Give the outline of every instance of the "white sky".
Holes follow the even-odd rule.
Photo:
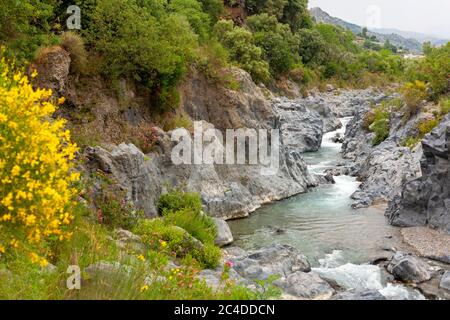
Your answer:
[[[364,26],[378,25],[382,28],[394,28],[405,31],[413,31],[427,34],[436,35],[441,37],[450,38],[450,0],[309,0],[309,7],[319,7],[331,15],[356,24]]]

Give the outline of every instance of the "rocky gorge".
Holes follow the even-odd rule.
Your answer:
[[[123,111],[118,100],[101,89],[95,98],[97,108],[90,121],[81,125],[93,132],[100,132],[106,141],[100,145],[84,148],[82,169],[92,175],[99,171],[110,177],[114,183],[138,209],[143,210],[147,219],[158,216],[157,204],[159,197],[173,187],[200,193],[204,212],[215,218],[218,231],[216,244],[223,247],[231,244],[234,237],[226,221],[246,217],[268,204],[304,194],[309,195],[316,187],[335,183],[340,178],[352,177],[361,182],[351,196],[355,215],[359,214],[358,210],[381,204],[383,212],[388,202],[387,217],[392,224],[403,227],[426,226],[449,232],[449,167],[448,162],[449,118],[444,119],[438,127],[413,148],[402,146],[403,139],[417,134],[417,122],[427,115],[421,112],[405,122],[402,112],[393,109],[389,119],[390,131],[386,140],[376,146],[372,145],[373,133],[363,127],[364,118],[374,106],[390,101],[395,96],[375,89],[357,90],[336,90],[330,85],[325,92],[312,91],[306,98],[276,96],[264,87],[254,84],[249,74],[239,69],[232,69],[240,87],[238,91],[208,84],[202,75],[194,70],[181,86],[181,110],[194,121],[201,122],[203,129],[215,128],[221,131],[231,128],[276,129],[280,131],[280,146],[279,169],[274,175],[261,176],[261,165],[228,165],[214,164],[174,165],[170,158],[175,142],[171,140],[172,130],[165,131],[158,127],[153,128],[154,144],[151,150],[145,153],[134,144],[121,137],[120,132],[123,128],[115,126],[115,121],[137,127],[149,119],[139,106],[131,104]],[[408,246],[400,248],[386,246],[382,248],[383,253],[362,264],[334,260],[340,253],[338,245],[313,261],[294,246],[276,243],[254,249],[228,247],[224,249],[223,262],[231,262],[230,278],[254,289],[256,280],[266,280],[271,275],[279,276],[273,283],[282,290],[284,299],[330,299],[355,300],[448,298],[448,259],[450,248],[447,236],[438,234],[445,246],[438,255],[427,255]],[[82,98],[85,93],[69,75],[70,56],[61,51],[52,53],[45,62],[46,77],[37,79],[41,86],[52,88],[57,95],[67,95],[68,103],[63,113],[74,123],[74,113],[81,111],[86,100],[94,99],[92,95]],[[330,133],[336,146],[342,145],[342,159],[335,154],[331,154],[337,161],[323,171],[311,169],[307,162],[311,155],[318,153]],[[223,267],[213,270],[203,270],[199,276],[214,288],[220,286]],[[125,80],[119,86],[125,101],[138,101],[145,98],[137,96],[135,88]],[[264,236],[272,239],[273,235],[286,233],[279,222],[269,230],[264,229]],[[102,272],[118,268],[107,263],[93,269]],[[97,181],[94,185],[94,193],[102,193],[102,185]],[[140,242],[132,234],[120,242]],[[344,128],[341,120],[346,116],[349,122]]]

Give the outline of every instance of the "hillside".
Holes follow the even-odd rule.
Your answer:
[[[445,45],[448,41],[449,43],[449,39],[445,39],[441,37],[415,32],[410,31],[406,31],[390,28],[379,28],[381,29],[376,29],[372,30],[372,31],[383,34],[397,34],[405,38],[412,39],[414,39],[420,42],[420,43],[429,42],[433,45],[438,46]]]
[[[393,45],[407,49],[414,53],[422,53],[422,43],[412,38],[406,38],[400,34],[394,33],[374,32],[369,30],[368,36],[375,36],[379,42],[383,43],[388,39]],[[317,23],[323,23],[330,24],[342,27],[351,31],[356,35],[362,33],[363,27],[343,20],[335,17],[331,16],[320,8],[317,7],[310,9],[310,13]]]

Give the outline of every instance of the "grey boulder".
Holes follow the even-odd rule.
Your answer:
[[[333,288],[324,280],[320,278],[317,274],[311,273],[307,273],[298,271],[298,272],[293,273],[286,277],[276,281],[275,284],[282,289],[286,293],[293,296],[301,298],[312,299],[327,299],[331,297],[335,292]]]
[[[387,270],[393,275],[395,279],[405,282],[409,282],[420,283],[431,279],[431,275],[429,271],[430,267],[427,263],[411,255],[401,252],[397,252],[393,257],[387,266]]]
[[[215,240],[215,244],[220,247],[222,247],[231,244],[233,241],[233,237],[230,229],[228,224],[225,220],[216,218],[213,218],[217,228],[217,235]]]
[[[253,280],[264,280],[268,278],[272,275],[277,275],[281,277],[286,277],[289,275],[298,271],[309,272],[311,268],[309,263],[305,256],[296,249],[290,246],[275,244],[250,253],[243,256],[232,259],[234,266],[234,268],[242,277]]]

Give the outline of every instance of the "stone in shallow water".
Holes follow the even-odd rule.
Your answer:
[[[402,252],[397,252],[393,257],[387,267],[387,269],[390,273],[394,275],[395,279],[400,280],[406,282],[413,282],[418,283],[430,280],[431,276],[429,271],[430,267],[428,264],[416,257],[406,254]]]
[[[282,288],[284,292],[290,295],[297,297],[311,299],[327,299],[331,297],[335,292],[333,288],[325,281],[318,276],[319,275],[313,273],[295,272],[287,277],[276,281],[274,284]]]
[[[359,300],[357,301],[366,300],[386,300],[386,296],[385,298],[379,291],[375,290],[362,290],[356,291],[352,290],[352,291],[343,292],[336,295],[332,297],[332,300]]]
[[[249,279],[258,279],[263,280],[272,275],[277,275],[285,277],[297,271],[308,272],[311,270],[310,265],[306,257],[293,247],[286,245],[274,244],[233,259],[234,268],[242,277]]]

